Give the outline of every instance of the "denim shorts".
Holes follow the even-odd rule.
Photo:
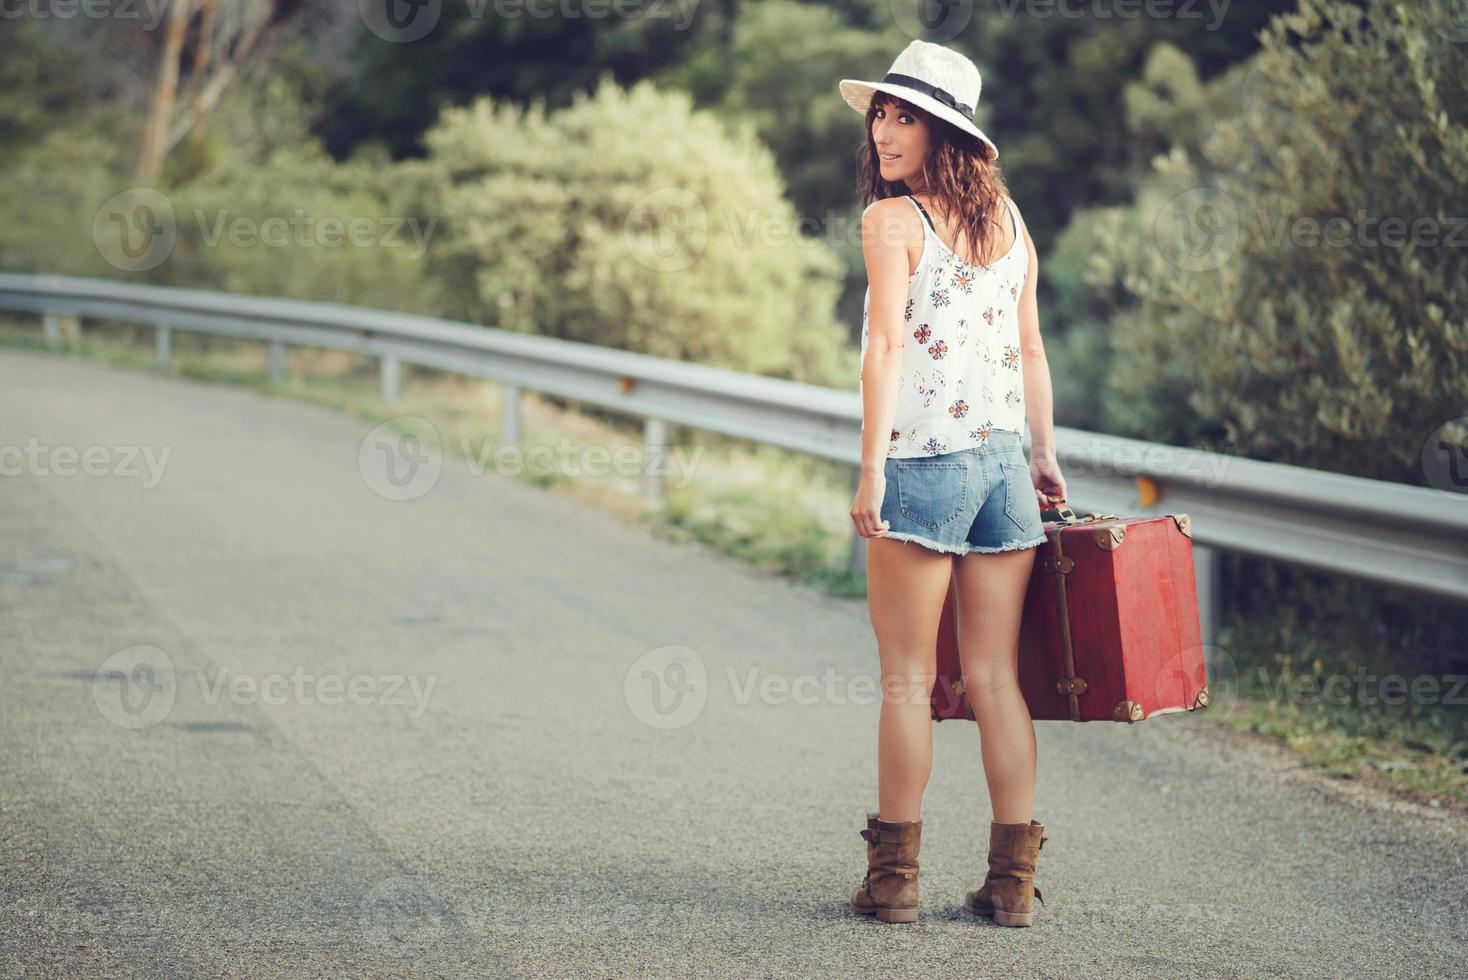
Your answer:
[[[886,490],[879,517],[890,525],[882,537],[915,542],[937,551],[960,555],[976,552],[996,552],[1032,548],[1046,542],[1040,507],[1032,484],[1019,433],[995,428],[983,444],[967,449],[917,458],[888,458],[885,463]]]

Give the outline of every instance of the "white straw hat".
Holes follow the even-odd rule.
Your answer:
[[[997,160],[998,148],[972,121],[979,99],[982,83],[978,68],[964,55],[938,44],[914,39],[898,56],[885,76],[878,82],[844,79],[839,82],[839,91],[846,103],[864,115],[868,109],[874,92],[881,91],[904,99],[986,143]]]

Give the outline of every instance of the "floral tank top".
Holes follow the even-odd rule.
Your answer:
[[[1028,252],[1022,242],[1012,202],[1006,201],[1015,231],[1014,245],[990,266],[970,265],[940,241],[930,217],[918,201],[907,196],[924,218],[925,242],[922,257],[908,281],[901,380],[887,456],[891,458],[926,456],[968,449],[986,442],[994,428],[1022,434],[1025,414],[1018,315],[1019,295],[1028,273]],[[861,348],[863,356],[868,345],[870,285],[864,303]]]

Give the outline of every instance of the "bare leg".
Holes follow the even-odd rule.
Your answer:
[[[1029,824],[1035,801],[1037,750],[1033,722],[1018,683],[1018,641],[1024,600],[1037,548],[1005,552],[968,554],[959,560],[957,568],[957,618],[959,655],[965,687],[980,729],[982,759],[996,822]]]
[[[953,571],[953,555],[941,553],[916,543],[876,537],[867,539],[868,607],[880,655],[882,700],[878,736],[878,795],[880,819],[894,821],[921,820],[922,798],[931,772],[932,742],[931,688],[935,679],[938,624]]]

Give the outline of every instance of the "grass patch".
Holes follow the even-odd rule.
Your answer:
[[[1418,650],[1389,657],[1358,638],[1355,646],[1345,645],[1325,627],[1313,638],[1300,638],[1291,628],[1301,614],[1283,611],[1275,621],[1237,620],[1221,630],[1222,647],[1230,653],[1226,668],[1210,675],[1210,689],[1215,701],[1199,720],[1219,722],[1229,729],[1257,734],[1289,748],[1302,763],[1333,779],[1360,780],[1425,805],[1468,812],[1468,707],[1468,679],[1454,672],[1402,669],[1413,654],[1432,663]]]

